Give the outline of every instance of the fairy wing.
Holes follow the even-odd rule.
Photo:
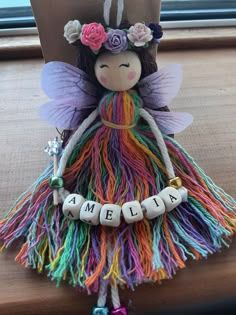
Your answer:
[[[155,111],[151,109],[146,109],[152,116],[153,117],[162,133],[169,135],[170,134],[175,134],[181,132],[192,123],[193,119],[192,115],[182,112],[171,112],[159,111]]]
[[[138,85],[140,95],[143,99],[144,107],[153,117],[161,131],[166,134],[174,134],[178,133],[182,131],[192,123],[193,119],[192,115],[187,113],[179,112],[172,112],[160,111],[160,109],[170,104],[172,100],[177,94],[180,88],[182,81],[182,70],[181,66],[177,64],[173,64],[166,67],[156,72],[141,80]]]
[[[75,129],[89,113],[93,111],[97,106],[96,87],[94,83],[85,72],[71,65],[61,62],[49,62],[44,67],[42,73],[41,84],[43,89],[46,94],[52,101],[41,106],[39,110],[41,117],[54,126],[61,129]]]
[[[39,112],[41,117],[50,124],[59,129],[66,129],[68,130],[75,129],[82,123],[84,119],[88,117],[91,112],[95,109],[95,105],[92,107],[81,107],[81,103],[77,100],[68,98],[66,99],[62,99],[54,100],[43,105],[40,107]]]
[[[182,81],[182,70],[181,66],[177,64],[173,64],[161,69],[158,71],[148,76],[141,80],[138,84],[139,93],[143,100],[144,104],[144,108],[148,108],[156,110],[162,107],[169,105],[172,100],[177,94],[180,88]]]

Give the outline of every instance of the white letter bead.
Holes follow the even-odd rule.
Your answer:
[[[93,201],[87,201],[82,205],[80,213],[80,220],[88,224],[94,225],[98,225],[99,223],[99,216],[102,206],[100,203]]]
[[[76,194],[71,194],[67,196],[63,204],[62,210],[65,216],[70,219],[73,220],[78,220],[80,215],[80,211],[81,207],[85,200],[82,195]]]
[[[130,201],[132,202],[127,202],[123,204],[122,208],[122,212],[124,217],[124,220],[129,224],[139,221],[143,219],[143,212],[140,203],[137,201]]]
[[[146,208],[145,209],[145,215],[149,220],[153,219],[162,214],[165,212],[165,205],[163,201],[159,196],[155,195],[146,199],[141,202],[142,207]]]
[[[188,190],[184,187],[182,185],[182,187],[178,189],[178,191],[180,194],[182,198],[182,202],[187,202],[188,200]]]
[[[105,226],[118,227],[120,224],[121,218],[120,220],[121,214],[121,207],[117,205],[111,204],[104,204],[102,208],[100,214],[100,223]]]
[[[182,202],[182,198],[180,192],[179,194],[178,190],[172,187],[166,187],[165,189],[161,191],[158,195],[164,202],[166,209],[167,212],[171,211],[175,208]]]

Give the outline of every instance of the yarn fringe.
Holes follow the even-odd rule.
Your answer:
[[[236,202],[212,182],[177,143],[173,139],[166,137],[166,143],[176,170],[183,181],[184,186],[189,189],[189,198],[188,203],[183,203],[174,210],[151,221],[146,220],[130,225],[123,224],[118,228],[111,231],[105,227],[93,227],[79,221],[70,221],[63,216],[60,206],[54,207],[52,203],[52,192],[48,185],[48,180],[53,171],[51,164],[31,188],[17,200],[7,216],[0,222],[0,237],[3,244],[2,249],[7,248],[18,238],[25,237],[25,242],[16,258],[17,261],[26,267],[31,267],[41,272],[46,268],[50,277],[60,285],[62,280],[68,280],[71,285],[85,289],[89,292],[98,292],[100,279],[109,280],[112,285],[122,284],[132,289],[144,281],[157,281],[172,278],[178,268],[184,268],[188,257],[197,260],[217,251],[224,245],[228,246],[232,234],[236,228]],[[113,249],[113,259],[110,266],[107,261],[107,242],[110,238]],[[183,175],[183,169],[187,173]]]

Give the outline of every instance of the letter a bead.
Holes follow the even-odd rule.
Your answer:
[[[102,208],[100,214],[100,223],[105,226],[118,227],[120,224],[121,208],[119,205],[109,204],[104,204]]]
[[[178,190],[172,187],[166,187],[165,189],[161,191],[158,195],[163,201],[165,205],[166,209],[167,212],[171,211],[175,208],[182,202],[182,198],[181,195]]]
[[[100,203],[93,201],[86,201],[83,205],[80,212],[80,220],[88,224],[94,225],[98,225],[99,223],[99,217],[102,206]]]
[[[141,202],[142,207],[146,208],[144,213],[146,217],[150,220],[154,219],[155,218],[160,215],[162,215],[165,211],[165,205],[162,199],[158,196],[153,196],[146,199]]]
[[[65,216],[70,219],[73,220],[78,220],[80,215],[80,211],[81,207],[85,200],[82,195],[76,194],[71,194],[67,196],[63,204],[62,210]]]
[[[130,201],[132,202],[127,202],[123,204],[122,208],[122,212],[126,223],[130,224],[141,220],[143,219],[143,212],[140,203],[137,201]]]

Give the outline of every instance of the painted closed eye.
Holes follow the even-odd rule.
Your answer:
[[[118,67],[124,67],[129,68],[130,67],[130,63],[126,63],[128,64],[122,64]]]
[[[105,64],[101,64],[100,67],[101,68],[109,68],[109,66]]]

